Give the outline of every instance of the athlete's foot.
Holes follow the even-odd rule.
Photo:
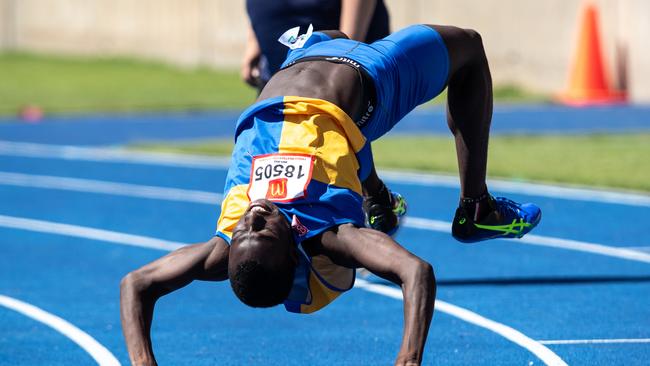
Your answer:
[[[478,203],[473,210],[471,205],[465,205],[461,202],[456,212],[452,226],[452,233],[453,237],[462,242],[469,243],[498,238],[520,238],[532,230],[539,222],[541,218],[541,211],[539,207],[531,203],[520,204],[502,197],[498,197],[494,198],[488,194],[486,197],[488,207],[483,208],[486,213],[478,217],[475,214],[475,210],[478,211]]]
[[[368,227],[381,231],[391,236],[395,234],[398,230],[401,218],[406,215],[407,207],[407,203],[403,196],[396,192],[392,192],[384,187],[380,195],[373,197],[366,197],[364,200],[364,210],[366,213]]]

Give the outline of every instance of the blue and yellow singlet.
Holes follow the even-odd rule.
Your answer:
[[[364,226],[361,183],[359,176],[360,160],[364,160],[366,140],[349,116],[337,106],[324,100],[289,96],[272,98],[259,102],[250,107],[242,114],[237,123],[231,165],[226,179],[224,200],[217,226],[217,235],[230,242],[234,228],[251,201],[265,198],[275,203],[291,224],[295,240],[302,254],[295,276],[293,287],[285,306],[288,311],[302,313],[311,313],[325,306],[354,285],[355,269],[337,266],[324,256],[309,257],[301,248],[301,241],[319,234],[331,227],[345,223]]]
[[[433,28],[422,25],[413,25],[369,45],[346,39],[332,39],[324,33],[316,32],[306,38],[300,38],[303,46],[291,48],[283,67],[310,57],[317,57],[362,69],[374,85],[376,103],[356,125],[345,112],[333,104],[323,100],[289,96],[272,98],[258,102],[246,110],[237,122],[235,146],[225,188],[225,196],[216,234],[230,242],[232,231],[251,200],[266,198],[276,203],[292,226],[299,250],[302,241],[337,225],[351,223],[360,227],[364,226],[364,214],[362,208],[361,180],[367,176],[372,166],[370,143],[389,131],[397,122],[414,108],[438,95],[445,87],[449,69],[448,52],[441,36]],[[325,256],[308,257],[302,250],[301,262],[297,269],[293,288],[285,304],[287,311],[309,313],[318,310],[332,301],[342,292],[351,288],[354,282],[355,270],[335,265]]]

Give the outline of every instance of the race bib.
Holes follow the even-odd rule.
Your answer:
[[[305,197],[307,188],[312,176],[314,156],[303,154],[274,154],[262,155],[253,157],[249,186],[247,194],[251,201],[258,199],[265,198],[271,201],[280,202],[288,202]]]
[[[300,26],[296,27],[290,29],[285,32],[279,37],[278,42],[292,49],[302,48],[305,43],[311,36],[313,32],[313,26],[314,25],[310,24],[306,34],[299,35]]]

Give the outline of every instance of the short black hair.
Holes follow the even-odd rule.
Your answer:
[[[255,260],[247,260],[237,264],[235,269],[229,276],[232,289],[235,294],[243,303],[252,307],[271,307],[280,304],[288,297],[292,287],[295,273],[295,266],[289,263],[278,270],[270,270],[266,268],[259,262]]]

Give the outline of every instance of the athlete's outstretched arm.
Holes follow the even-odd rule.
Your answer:
[[[314,243],[314,249],[319,253],[326,255],[338,264],[350,267],[365,267],[373,273],[402,287],[404,302],[404,326],[402,344],[395,365],[417,365],[421,363],[426,339],[434,308],[436,287],[433,270],[430,264],[410,253],[396,242],[389,236],[381,232],[366,228],[357,228],[349,224],[338,226],[337,231],[329,231],[323,234],[320,241]]]
[[[161,297],[186,285],[195,280],[204,280],[219,281],[227,279],[227,272],[229,248],[223,238],[216,237],[205,243],[186,246],[171,253],[130,273],[121,280],[120,291],[121,323],[131,363],[135,365],[156,365],[151,342],[150,331],[155,302]]]

